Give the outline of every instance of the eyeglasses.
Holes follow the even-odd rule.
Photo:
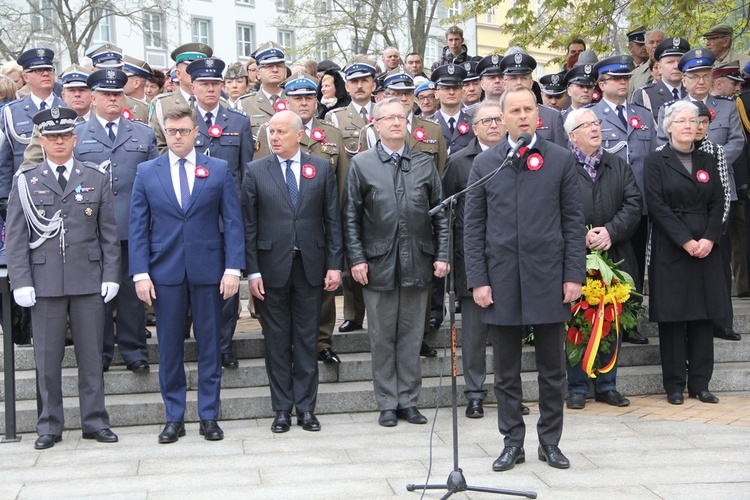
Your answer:
[[[583,122],[573,128],[571,131],[575,131],[579,129],[588,130],[593,126],[600,127],[602,123],[602,119],[598,119],[596,120]]]
[[[406,122],[407,120],[406,116],[400,115],[388,115],[390,116],[381,117],[374,120],[378,122],[383,121],[388,123],[395,122]]]
[[[493,122],[500,127],[501,123],[501,119],[498,115],[498,117],[489,117],[480,119],[473,123],[475,124],[475,125],[480,123],[484,126],[489,127]]]
[[[166,128],[165,131],[166,135],[170,136],[174,136],[178,135],[184,137],[189,136],[194,130],[195,129],[185,128]]]
[[[692,126],[696,126],[699,122],[695,119],[677,119],[672,121],[672,124],[683,126],[687,124],[691,125]]]
[[[52,68],[37,68],[27,71],[27,73],[44,74],[50,73],[54,73],[54,69]]]
[[[609,78],[603,78],[599,80],[602,82],[613,81],[624,80],[629,81],[631,77],[632,76],[618,75],[611,75],[611,77]]]
[[[699,127],[705,128],[709,126],[710,122],[710,120],[699,120],[697,123]]]
[[[436,99],[436,96],[434,95],[428,95],[420,94],[417,98],[418,101],[431,101]]]
[[[707,75],[684,75],[685,78],[691,81],[695,81],[708,82],[712,79],[710,74],[705,74]]]
[[[60,140],[64,141],[68,141],[74,136],[74,132],[63,132],[65,133],[51,134],[46,134],[41,137],[43,137],[51,142],[56,142]]]

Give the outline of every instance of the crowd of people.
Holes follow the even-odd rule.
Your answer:
[[[419,410],[421,356],[437,356],[425,337],[444,322],[446,275],[454,272],[457,311],[462,315],[462,356],[467,418],[484,416],[487,340],[492,343],[499,429],[506,444],[492,469],[506,471],[525,460],[520,348],[531,331],[539,376],[539,459],[558,469],[571,465],[559,447],[566,396],[568,409],[584,409],[592,379],[565,357],[565,324],[586,280],[586,251],[605,251],[633,277],[637,291],[649,294],[649,319],[658,323],[664,389],[670,404],[682,404],[684,390],[704,403],[719,403],[710,390],[714,337],[737,341],[731,305],[732,282],[740,298],[748,295],[748,120],[750,57],[732,51],[733,29],[721,24],[704,33],[706,47],[692,48],[686,39],[640,26],[627,33],[629,53],[598,58],[580,37],[570,41],[562,71],[534,80],[538,62],[520,47],[483,57],[469,56],[460,27],[448,28],[442,57],[426,70],[421,54],[386,47],[379,62],[359,54],[342,67],[331,61],[288,61],[282,47],[267,41],[246,62],[224,62],[206,44],[186,43],[170,53],[175,67],[161,72],[108,43],[90,48],[83,65],[72,65],[55,78],[52,50],[32,48],[1,68],[0,188],[6,257],[15,303],[30,312],[41,405],[35,447],[43,450],[60,441],[63,428],[61,365],[68,328],[77,354],[83,438],[115,443],[104,402],[103,372],[109,370],[116,344],[129,370],[136,374],[149,372],[146,320],[153,313],[159,345],[159,379],[167,420],[157,442],[174,443],[185,434],[186,381],[183,365],[184,340],[193,332],[198,353],[198,410],[201,434],[209,441],[224,438],[219,421],[222,370],[240,366],[232,342],[240,310],[239,280],[248,277],[251,313],[262,325],[275,433],[290,431],[293,413],[304,431],[322,429],[315,414],[319,363],[342,363],[334,349],[335,293],[343,288],[345,317],[338,332],[362,330],[366,316],[380,426],[428,422]],[[631,404],[617,389],[615,368],[593,379],[594,400],[615,406]],[[457,205],[455,222],[443,212],[428,215],[442,200],[481,180]],[[635,327],[624,330],[616,342],[649,343]],[[449,225],[456,231],[449,249]]]

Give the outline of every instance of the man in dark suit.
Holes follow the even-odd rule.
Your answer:
[[[268,135],[273,154],[248,164],[243,181],[242,203],[245,226],[247,268],[251,293],[260,301],[260,319],[266,343],[265,358],[275,418],[270,429],[277,434],[290,430],[292,406],[296,409],[298,424],[308,431],[320,431],[320,423],[314,414],[318,385],[317,345],[319,318],[324,291],[335,291],[340,284],[343,253],[343,245],[337,183],[329,162],[300,151],[299,142],[305,134],[302,118],[290,111],[280,111],[269,120]]]
[[[115,346],[114,310],[117,310],[116,328],[118,349],[129,370],[135,373],[145,373],[149,371],[144,308],[135,291],[135,285],[129,277],[128,238],[131,192],[138,164],[158,156],[154,131],[146,125],[122,118],[124,99],[124,86],[127,81],[127,75],[118,69],[101,69],[88,76],[87,85],[92,89],[94,116],[87,122],[79,125],[76,130],[78,138],[74,153],[77,159],[94,163],[106,171],[114,196],[114,204],[121,249],[121,288],[116,300],[106,305],[103,359],[104,371],[108,370],[113,358]]]
[[[102,341],[105,303],[109,302],[118,294],[120,275],[120,248],[109,177],[93,163],[81,163],[72,156],[75,143],[74,124],[78,113],[68,108],[53,107],[35,114],[33,124],[38,126],[41,145],[48,159],[39,164],[22,167],[15,176],[8,211],[6,234],[8,269],[15,300],[21,307],[30,307],[33,326],[34,348],[41,411],[38,417],[35,449],[47,449],[60,441],[64,423],[61,364],[65,351],[65,338],[69,320],[78,364],[78,388],[83,438],[115,443],[119,438],[110,430],[109,416],[104,406],[104,382],[102,372]]]
[[[565,381],[564,322],[570,318],[569,303],[578,298],[585,278],[585,228],[574,158],[570,152],[536,134],[538,110],[534,94],[528,87],[518,86],[507,90],[500,102],[503,120],[508,133],[504,140],[476,157],[468,181],[469,185],[499,167],[517,143],[521,133],[531,134],[531,140],[490,182],[468,193],[464,230],[464,240],[467,283],[476,303],[483,308],[482,321],[488,324],[494,352],[495,393],[498,403],[498,426],[505,439],[505,447],[493,466],[496,471],[508,470],[525,461],[524,449],[525,427],[521,413],[521,357],[522,325],[534,326],[536,363],[539,373],[539,396],[540,418],[537,428],[539,439],[538,458],[557,468],[569,468],[569,462],[558,447],[563,421],[563,393]]]
[[[168,153],[139,165],[134,184],[131,204],[129,238],[130,269],[139,298],[148,304],[153,302],[158,323],[160,388],[166,409],[167,424],[159,437],[159,443],[172,443],[185,434],[184,421],[187,388],[183,363],[184,341],[188,308],[192,313],[198,355],[198,413],[200,420],[199,432],[208,440],[220,440],[224,435],[218,424],[222,370],[220,352],[221,309],[223,301],[238,292],[240,271],[244,266],[244,239],[238,193],[226,161],[196,153],[193,142],[198,131],[196,113],[183,105],[166,112],[164,116]]]

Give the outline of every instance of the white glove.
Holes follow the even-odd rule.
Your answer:
[[[21,287],[13,291],[13,295],[16,302],[19,306],[24,307],[32,307],[36,302],[36,298],[35,291],[34,287]]]
[[[101,288],[101,294],[104,298],[104,302],[107,303],[113,299],[114,299],[118,292],[120,287],[120,285],[116,283],[112,282],[103,282]]]

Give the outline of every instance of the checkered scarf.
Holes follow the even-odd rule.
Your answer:
[[[722,222],[726,222],[730,206],[731,196],[728,167],[723,146],[713,143],[705,136],[697,145],[698,149],[715,157],[718,167],[719,175],[724,193],[724,208]]]

